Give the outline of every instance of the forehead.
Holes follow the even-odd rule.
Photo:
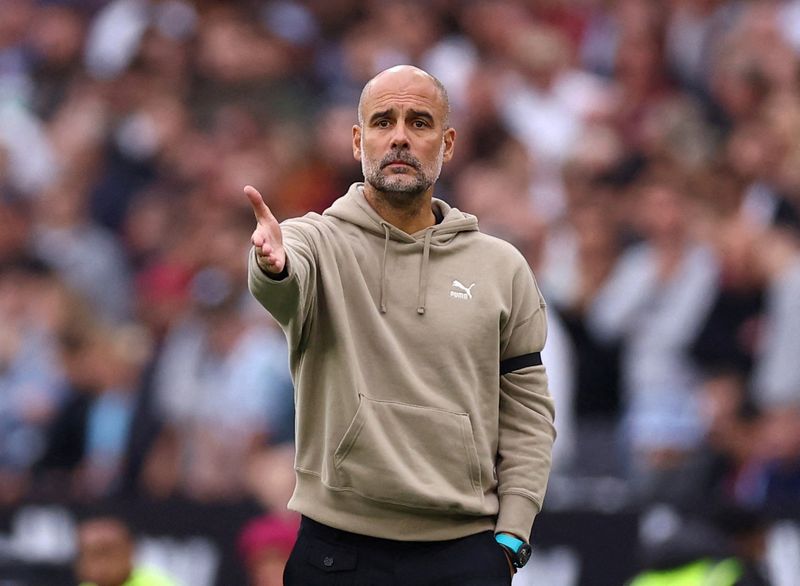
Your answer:
[[[112,522],[98,521],[85,524],[79,531],[79,537],[82,543],[86,545],[114,545],[125,544],[128,540],[128,536],[125,528]]]
[[[395,108],[399,109],[410,108],[423,108],[427,110],[432,110],[434,114],[441,114],[445,107],[441,93],[432,79],[422,73],[414,72],[405,72],[401,73],[388,73],[375,78],[369,86],[364,99],[363,106],[365,114],[375,111],[380,111]]]

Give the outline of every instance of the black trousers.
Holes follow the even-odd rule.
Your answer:
[[[453,540],[428,542],[408,542],[376,538],[338,530],[303,517],[295,546],[287,563],[284,575],[284,586],[510,586],[512,575],[505,553],[495,541],[493,533],[488,531]]]

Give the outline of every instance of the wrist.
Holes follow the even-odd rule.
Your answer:
[[[512,537],[523,542],[527,542],[527,539],[515,533],[508,531],[497,531],[495,535],[507,535]]]
[[[269,278],[273,280],[282,280],[288,276],[288,269],[285,264],[283,268],[280,272],[275,272],[265,267],[259,263],[257,263],[262,272]]]

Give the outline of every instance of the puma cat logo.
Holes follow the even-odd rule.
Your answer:
[[[472,299],[472,295],[471,291],[475,284],[474,282],[468,287],[464,285],[457,280],[453,280],[451,288],[460,290],[458,291],[451,290],[449,293],[452,298],[468,300],[468,299]]]

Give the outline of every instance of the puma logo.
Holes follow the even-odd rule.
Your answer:
[[[472,299],[472,295],[471,291],[475,284],[474,282],[468,287],[464,285],[458,280],[454,280],[452,283],[451,288],[461,290],[459,291],[455,291],[451,290],[449,293],[451,298],[463,299],[465,300]]]

